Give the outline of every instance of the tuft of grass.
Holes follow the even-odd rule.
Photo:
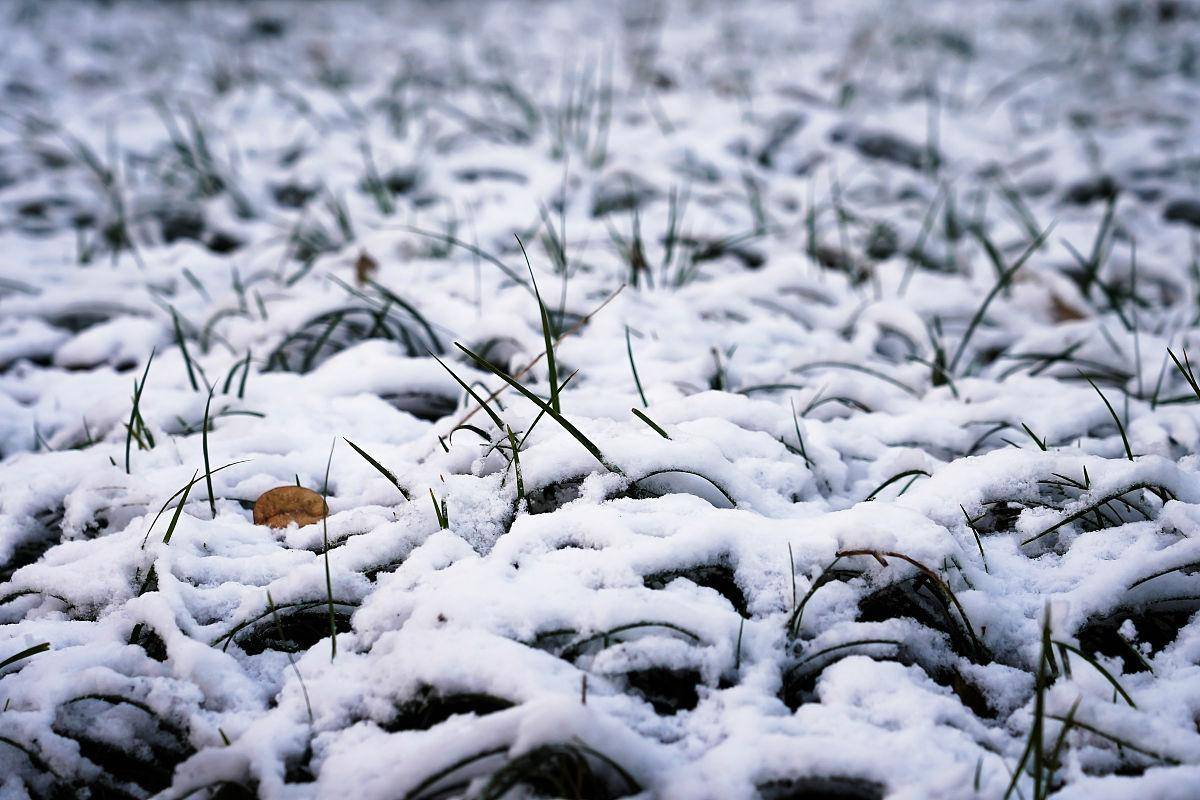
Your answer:
[[[430,487],[429,492],[434,507],[435,515],[439,524],[439,528],[444,530],[449,529],[449,519],[447,501],[443,497],[440,502]]]
[[[148,449],[154,447],[154,439],[141,414],[140,403],[155,353],[152,349],[140,381],[135,380],[131,414],[126,426],[125,457],[125,470],[127,474],[131,474],[131,466],[130,462],[132,441],[136,438],[140,449]]]
[[[1029,245],[1013,265],[1001,271],[995,283],[980,305],[971,319],[949,363],[948,372],[955,373],[959,363],[975,331],[984,318],[988,308],[997,295],[1007,287],[1018,271],[1034,253],[1038,250],[1055,227],[1055,223],[1050,223]]]
[[[513,758],[493,774],[478,796],[480,800],[500,800],[519,787],[525,787],[534,796],[571,798],[620,796],[625,797],[637,794],[642,788],[626,770],[611,758],[579,742],[574,743],[542,745]],[[606,780],[593,767],[589,757],[605,765],[619,776],[625,787],[619,795],[614,795]]]
[[[560,655],[565,660],[572,661],[579,656],[587,645],[600,640],[605,648],[609,645],[611,639],[617,634],[632,630],[647,628],[662,628],[682,634],[693,642],[698,643],[702,641],[700,636],[689,630],[673,623],[662,621],[638,621],[617,626],[586,636],[577,639],[565,647]]]
[[[182,496],[169,523],[163,538],[163,545],[169,545],[172,537],[180,518],[192,486],[197,482],[198,470],[195,470],[191,479],[180,491]],[[147,591],[156,578],[155,568],[152,564],[137,593],[139,597]],[[140,622],[133,627],[129,641],[132,645],[138,641],[144,625]],[[154,523],[152,523],[146,534],[147,540]],[[145,545],[146,538],[141,544]]]
[[[195,483],[199,480],[198,476],[200,472],[196,471],[191,481],[168,498],[164,503],[147,529],[146,537],[144,539],[142,545],[144,547],[150,533],[153,529],[159,519],[173,500],[182,494],[186,494]],[[227,468],[243,463],[247,463],[250,459],[244,459],[238,461],[232,462],[212,470],[212,475]]]
[[[1028,425],[1023,422],[1022,421],[1021,426],[1027,434],[1033,441],[1037,445],[1040,450],[1044,452],[1048,451],[1047,439],[1038,437]]]
[[[545,412],[561,426],[607,469],[611,472],[624,476],[624,472],[605,457],[599,447],[593,442],[559,412],[508,374],[473,352],[458,342],[454,344],[479,366],[499,377]]]

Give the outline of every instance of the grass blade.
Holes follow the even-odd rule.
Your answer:
[[[179,520],[192,486],[196,482],[196,478],[198,474],[198,470],[193,473],[192,478],[183,490],[182,496],[169,523],[163,539],[163,545],[169,544]]]
[[[648,403],[641,383],[632,351],[629,326],[625,326],[625,334],[628,357],[636,387],[643,406],[648,408]]]
[[[570,434],[609,471],[624,476],[624,472],[618,467],[607,460],[600,449],[585,435],[551,406],[510,376],[456,341],[455,345],[479,366],[496,375],[544,411]]]
[[[954,372],[966,348],[976,329],[985,316],[987,309],[996,296],[1004,289],[1023,265],[1044,242],[1054,228],[1055,223],[1051,223],[1026,249],[1014,264],[1002,273],[971,319],[965,332],[950,362],[949,371]]]
[[[1112,405],[1101,391],[1091,379],[1087,377],[1087,381],[1097,393],[1102,400],[1116,424],[1123,443],[1127,458],[1131,462],[1135,460],[1123,423]]]
[[[484,399],[480,397],[470,385],[465,382],[436,355],[430,351],[429,355],[437,361],[468,394],[489,416],[495,425],[501,430],[505,429],[505,424],[499,416],[487,403]],[[479,359],[490,371],[495,371],[489,363],[472,354],[473,358]]]
[[[0,662],[0,670],[19,661],[32,656],[49,650],[51,645],[47,642],[32,646],[9,657]]]
[[[333,453],[336,446],[336,437],[332,443],[327,461],[322,490],[322,500],[326,513],[322,518],[322,528],[324,555],[324,565],[328,611],[331,639],[331,662],[336,658],[336,637],[337,633],[331,579],[329,556],[328,531],[328,505],[327,501],[329,477]]]
[[[210,406],[212,397],[212,393],[210,390],[206,403],[204,414],[202,436],[202,447],[205,470],[205,478],[210,508],[213,520],[216,518],[216,511],[214,494],[212,485],[208,441],[208,434],[210,426]]]
[[[631,408],[631,412],[650,427],[657,433],[665,439],[672,439],[665,430],[641,411],[635,408]]]
[[[550,389],[550,406],[557,412],[561,412],[558,377],[554,348],[554,337],[547,307],[541,298],[527,253],[519,236],[516,239],[525,258],[536,300],[538,304],[544,339],[544,351],[546,359]]]
[[[344,441],[350,446],[365,460],[393,484],[407,501],[412,499],[399,481],[396,475],[389,470],[359,446],[347,438],[343,437]]]

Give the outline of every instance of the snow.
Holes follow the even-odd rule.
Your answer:
[[[0,797],[471,797],[530,761],[553,773],[555,745],[585,760],[589,795],[686,798],[1192,797],[1200,780],[1200,423],[1196,395],[1172,361],[1200,344],[1196,146],[1196,2],[782,2],[312,4],[275,0],[257,4],[8,4],[0,10],[0,660],[46,642],[48,648],[0,669]],[[327,495],[326,524],[275,530],[251,522],[257,496],[293,482]],[[539,294],[562,339],[554,346],[561,418],[516,392],[454,346],[458,343],[550,398]],[[570,795],[541,779],[505,796]],[[1043,771],[1021,756],[1040,725]],[[1008,284],[996,279],[1054,225]],[[1044,634],[1059,645],[1039,692]],[[499,428],[453,376],[490,401]]]

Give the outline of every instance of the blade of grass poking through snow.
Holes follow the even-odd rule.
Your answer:
[[[163,542],[164,545],[169,544],[180,518],[191,488],[195,484],[199,470],[195,470],[191,478],[182,491],[182,496],[175,510],[164,535]]]
[[[411,500],[411,498],[399,481],[395,474],[385,467],[378,461],[356,444],[347,438],[343,437],[347,444],[382,475],[390,481],[398,490],[405,500]]]
[[[182,494],[186,493],[199,480],[197,471],[190,482],[170,496],[164,503],[148,528],[142,543],[142,547],[144,547],[150,533],[170,504],[174,500]],[[250,459],[244,459],[239,461],[231,462],[212,471],[212,475],[227,468],[243,463],[247,463]]]
[[[132,408],[128,424],[126,425],[125,460],[125,470],[127,474],[131,474],[130,464],[131,444],[133,437],[134,426],[141,418],[139,406],[141,397],[155,353],[152,349],[140,382],[135,381]]]
[[[301,687],[310,723],[314,720],[309,694],[303,678],[296,664],[293,654],[289,651],[285,651],[290,665]],[[269,590],[267,594],[268,607],[276,627],[277,634],[281,642],[286,639],[278,613]],[[223,732],[221,738],[225,738]]]
[[[914,478],[920,476],[930,477],[930,473],[921,469],[911,469],[899,473],[886,480],[865,498],[863,502],[873,500],[880,492],[891,484],[910,476]],[[902,494],[907,490],[907,486],[899,493]]]
[[[807,455],[804,441],[799,424],[799,416],[793,399],[789,397],[799,452],[803,459],[807,468],[811,469],[812,463]]]
[[[965,507],[960,504],[960,509],[964,516],[967,526],[971,531],[975,539],[981,558],[985,573],[989,572],[988,566],[981,538],[978,532],[973,525],[973,521],[965,510]]]
[[[733,507],[737,507],[737,504],[733,497],[722,487],[717,483],[700,472],[687,469],[671,468],[665,468],[651,471],[632,481],[630,485],[634,486],[647,479],[658,475],[669,474],[687,474],[700,478],[714,487]]]
[[[196,380],[193,366],[180,323],[178,315],[172,307],[171,311],[175,337],[183,357],[190,385],[194,391],[199,391],[199,386]]]
[[[887,566],[886,558],[897,558],[910,564],[922,573],[957,611],[971,641],[973,652],[972,656],[976,663],[982,663],[982,659],[988,657],[988,651],[976,635],[972,624],[958,598],[937,572],[906,554],[892,550],[878,550],[867,548],[848,550],[840,550],[835,554],[839,557],[862,556],[870,556],[883,566]]]
[[[1113,419],[1118,429],[1126,454],[1128,460],[1132,462],[1134,458],[1128,438],[1123,424],[1119,416],[1112,405],[1101,391],[1090,378],[1085,378],[1100,397]],[[1080,377],[1085,377],[1081,372]]]
[[[471,386],[464,381],[447,365],[437,356],[430,351],[428,354],[438,362],[450,375],[486,413],[499,430],[503,431],[506,425],[499,416],[488,404],[484,399],[479,396]]]
[[[429,493],[434,506],[435,513],[440,529],[445,530],[449,528],[447,502],[443,499],[440,504],[431,487]]]
[[[1004,289],[1028,259],[1038,250],[1055,227],[1055,223],[1051,223],[1026,249],[1012,266],[1003,271],[972,317],[949,364],[949,372],[954,373],[964,352],[976,329],[983,319],[989,306],[996,296]]]
[[[641,383],[632,351],[630,332],[629,326],[625,325],[625,335],[628,357],[636,387],[640,398],[644,408],[649,406]]]
[[[1182,363],[1169,347],[1167,352],[1177,369],[1184,378],[1192,392],[1200,399],[1200,383],[1197,379],[1191,366],[1186,347],[1182,349],[1184,360]]]
[[[238,399],[244,399],[245,390],[251,363],[251,353],[248,349],[243,369],[242,375],[239,383],[237,395]]]
[[[216,516],[215,498],[212,485],[208,441],[208,435],[210,424],[210,407],[212,395],[210,390],[206,403],[204,414],[202,436],[202,448],[205,471],[205,478],[211,514],[214,520]]]
[[[455,345],[482,368],[496,375],[544,411],[570,434],[609,471],[622,476],[626,474],[617,466],[609,462],[598,447],[576,427],[551,406],[510,376],[456,341]]]
[[[191,479],[181,490],[182,496],[177,506],[163,538],[163,545],[169,544],[180,518],[192,485],[196,484],[199,471],[195,470]],[[152,563],[137,593],[139,597],[146,592],[155,578],[155,571]],[[133,627],[129,640],[130,644],[137,643],[144,625],[140,622]],[[148,539],[149,533],[149,528],[145,537]]]
[[[1033,719],[1026,745],[1019,759],[1003,798],[1007,799],[1015,789],[1027,762],[1032,755],[1033,760],[1034,798],[1040,800],[1043,796],[1042,789],[1043,735],[1045,715],[1045,693],[1049,679],[1047,668],[1051,655],[1050,651],[1051,641],[1049,619],[1049,606],[1044,612],[1041,638],[1042,642],[1035,674],[1035,690]]]
[[[558,378],[554,348],[554,337],[548,311],[540,295],[527,253],[519,236],[515,236],[526,262],[535,296],[538,305],[544,340],[544,351],[547,363],[548,379],[550,386],[550,406],[557,412],[561,412]]]
[[[447,244],[462,248],[497,267],[508,277],[516,283],[532,293],[532,289],[520,275],[506,265],[496,257],[480,248],[458,239],[449,234],[428,231],[409,226],[399,226],[404,230],[425,237],[437,240]]]
[[[322,517],[322,526],[324,565],[328,611],[331,639],[331,662],[336,658],[336,620],[334,608],[329,557],[328,530],[327,522],[328,518],[328,506],[327,501],[330,471],[333,453],[336,446],[336,437],[332,443],[327,461],[322,490],[322,502],[325,513]]]
[[[635,408],[631,408],[632,413],[666,440],[671,438],[664,429],[651,419],[643,412]]]
[[[49,650],[51,645],[47,642],[32,646],[0,661],[0,670],[17,662]]]
[[[579,320],[569,329],[556,339],[556,344],[561,342],[568,337],[576,333],[623,291],[625,284],[621,284],[590,312]],[[520,379],[541,360],[545,353],[539,353],[514,374],[513,378]],[[476,407],[470,410],[456,423],[456,427],[470,420],[480,408]],[[488,396],[489,401],[495,399],[503,390],[503,385],[491,392]]]
[[[517,493],[516,501],[518,505],[524,500],[524,486],[522,472],[519,457],[519,446],[514,433],[511,427],[507,427],[507,436],[512,452],[512,461],[514,468]]]
[[[1069,651],[1079,656],[1099,672],[1114,688],[1130,707],[1135,708],[1137,707],[1131,697],[1124,689],[1112,674],[1095,659],[1074,645],[1058,640],[1053,640],[1053,644],[1057,645],[1060,649]]]

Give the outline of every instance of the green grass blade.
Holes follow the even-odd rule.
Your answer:
[[[343,437],[344,441],[350,446],[365,460],[393,484],[407,501],[412,499],[399,481],[396,475],[356,444],[347,438]]]
[[[182,496],[169,523],[163,539],[163,545],[169,544],[182,513],[184,507],[189,493],[192,486],[196,482],[196,478],[198,474],[198,470],[193,473],[192,478],[183,490]]]
[[[631,408],[631,412],[650,427],[657,433],[665,439],[672,439],[665,430],[641,411],[635,408]]]
[[[21,651],[7,658],[0,662],[0,670],[19,661],[49,650],[51,645],[47,642],[44,642]]]
[[[465,382],[436,355],[430,351],[428,354],[438,362],[450,375],[487,414],[501,432],[505,427],[505,423],[499,416],[471,386]],[[483,361],[489,370],[495,371],[488,362]],[[473,358],[483,360],[471,353]]]
[[[1008,284],[1023,265],[1044,242],[1055,227],[1055,223],[1051,223],[1026,249],[1014,264],[1003,272],[985,298],[970,321],[966,330],[950,362],[949,371],[954,372],[966,348],[976,329],[983,319],[989,306],[994,299]]]
[[[216,516],[215,498],[212,485],[208,441],[208,434],[210,426],[210,406],[212,397],[212,393],[210,390],[206,403],[204,414],[202,436],[202,447],[205,471],[205,478],[211,514],[214,520]]]
[[[555,333],[552,328],[547,308],[540,295],[528,256],[521,239],[518,235],[516,239],[525,258],[536,300],[538,304],[544,339],[544,343],[550,389],[550,406],[557,412],[561,412],[558,377],[554,348]]]
[[[335,659],[337,650],[336,638],[337,634],[329,557],[328,530],[327,524],[329,509],[327,501],[329,477],[333,453],[336,446],[336,439],[333,440],[327,461],[322,490],[322,498],[325,514],[322,518],[322,527],[324,554],[324,567],[327,596],[328,613],[331,637],[331,662]]]
[[[629,326],[625,326],[625,334],[628,357],[636,387],[643,406],[648,408],[648,403],[640,379],[632,351],[630,332]]]
[[[551,406],[510,376],[456,341],[455,345],[474,361],[477,365],[499,377],[544,411],[570,434],[609,471],[619,475],[625,474],[620,468],[606,459],[599,447]]]

